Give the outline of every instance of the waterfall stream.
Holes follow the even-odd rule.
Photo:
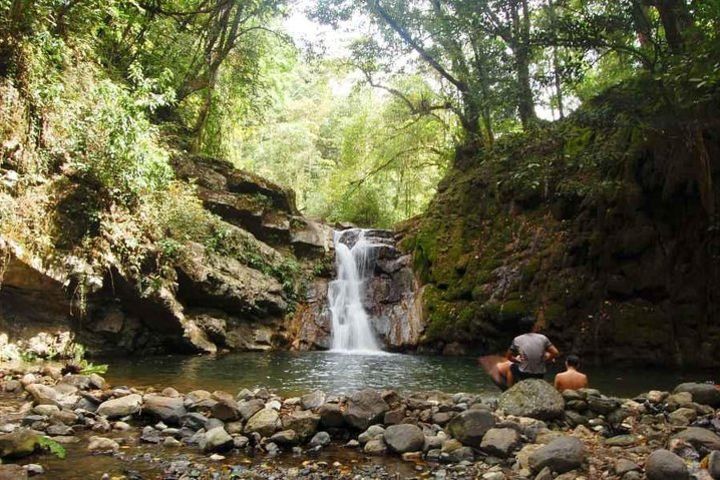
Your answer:
[[[373,273],[375,261],[374,249],[378,246],[365,238],[366,231],[360,228],[334,232],[334,241],[336,260],[336,279],[329,284],[328,298],[332,321],[332,350],[337,352],[374,353],[381,352],[370,323],[370,318],[363,305],[362,300],[366,284]],[[355,236],[355,243],[351,242]]]

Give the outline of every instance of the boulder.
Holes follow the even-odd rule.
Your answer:
[[[585,448],[582,442],[578,438],[567,436],[562,436],[539,448],[529,455],[528,459],[530,469],[534,472],[538,472],[547,466],[553,471],[559,473],[565,473],[577,468],[581,467],[586,455]]]
[[[200,430],[202,428],[206,428],[208,418],[199,413],[193,412],[187,414],[181,418],[180,425],[194,431]]]
[[[255,399],[242,402],[238,405],[238,410],[243,420],[247,421],[254,415],[262,409],[264,408],[264,401],[259,399]]]
[[[91,436],[89,442],[87,449],[92,452],[113,452],[118,451],[120,447],[117,442],[109,438],[96,436]]]
[[[347,423],[357,429],[361,430],[365,430],[371,425],[380,421],[385,412],[390,409],[388,405],[377,390],[369,389],[365,389],[354,393],[350,396],[344,416]]]
[[[183,399],[178,397],[161,396],[157,395],[145,395],[143,399],[143,412],[148,414],[170,425],[179,425],[182,417],[186,415]]]
[[[310,447],[323,447],[329,444],[331,441],[330,435],[326,432],[317,432],[309,442]]]
[[[384,437],[385,442],[393,452],[401,453],[421,451],[424,447],[425,439],[423,432],[418,426],[409,424],[402,424],[400,425],[391,425],[385,430]]]
[[[211,408],[211,414],[213,417],[223,421],[233,421],[241,418],[241,414],[238,403],[233,398],[225,398],[227,399],[218,400]]]
[[[503,458],[508,457],[520,444],[520,435],[514,428],[492,428],[484,435],[480,445],[480,449],[491,455]]]
[[[320,416],[320,424],[326,428],[338,428],[343,426],[345,422],[343,413],[339,405],[335,403],[326,403],[318,409],[318,413]]]
[[[281,425],[280,417],[277,411],[270,409],[263,409],[259,411],[249,419],[245,427],[245,433],[251,433],[256,432],[265,437],[269,437],[279,429]]]
[[[713,480],[720,480],[720,451],[712,451],[708,458],[708,472]]]
[[[447,430],[451,435],[462,443],[471,446],[478,447],[487,431],[495,425],[496,421],[494,416],[491,412],[480,409],[472,409],[463,412],[456,416],[448,423]]]
[[[360,444],[364,444],[371,440],[378,438],[382,438],[385,433],[385,429],[380,425],[371,425],[366,431],[362,433],[358,436],[358,440]]]
[[[296,445],[301,441],[297,433],[294,430],[290,429],[278,432],[274,434],[270,437],[270,441],[277,444],[289,446]]]
[[[720,436],[707,429],[698,427],[690,427],[673,436],[672,438],[682,440],[692,445],[695,449],[709,451],[716,450],[720,450]]]
[[[57,391],[51,387],[41,384],[34,383],[27,386],[26,390],[33,398],[36,404],[43,405],[43,404],[52,405],[58,405],[58,399],[59,395]]]
[[[363,450],[366,454],[373,455],[380,455],[385,454],[387,450],[387,446],[385,442],[382,438],[378,438],[370,441],[365,444]]]
[[[645,472],[648,480],[685,480],[689,479],[689,473],[687,467],[681,458],[668,450],[661,449],[654,452],[648,456],[645,465]]]
[[[324,404],[325,400],[325,393],[321,391],[317,390],[313,392],[305,395],[301,397],[301,404],[304,410],[312,410],[318,408]]]
[[[219,426],[206,431],[199,443],[200,448],[205,452],[210,452],[225,451],[233,447],[233,439],[226,431],[223,427]]]
[[[27,456],[33,453],[39,445],[39,436],[31,430],[22,428],[4,435],[0,435],[0,458],[19,458]]]
[[[523,417],[527,417],[545,420],[549,420],[563,417],[564,410],[564,402],[563,398],[560,394],[553,386],[542,380],[536,379],[529,379],[518,383],[503,393],[499,399],[498,408],[504,410],[506,414]]]
[[[720,391],[713,384],[697,383],[684,383],[679,385],[675,388],[674,393],[686,392],[692,394],[692,401],[697,403],[711,406],[715,408],[720,407]]]
[[[282,418],[282,428],[290,430],[294,430],[301,441],[305,441],[315,434],[320,420],[320,416],[309,411],[297,411],[299,412],[294,412]]]
[[[105,401],[99,405],[96,413],[109,418],[117,418],[135,414],[140,411],[142,403],[142,397],[137,394],[131,394],[126,396]]]

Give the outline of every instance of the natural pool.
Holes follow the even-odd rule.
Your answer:
[[[318,389],[332,393],[343,393],[367,387],[378,388],[390,388],[407,391],[439,390],[450,393],[463,392],[497,395],[499,391],[478,365],[475,358],[392,354],[372,355],[346,354],[327,352],[250,352],[218,356],[163,356],[132,358],[114,358],[106,360],[111,366],[106,377],[112,385],[152,386],[159,387],[171,386],[185,392],[196,389],[236,391],[243,388],[265,387],[286,395],[295,395]],[[651,389],[670,389],[684,381],[699,381],[716,380],[711,372],[637,368],[592,368],[587,371],[592,386],[609,395],[629,397]]]

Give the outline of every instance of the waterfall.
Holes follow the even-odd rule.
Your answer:
[[[329,284],[328,298],[332,321],[332,350],[340,352],[381,352],[371,326],[370,319],[363,306],[362,299],[366,282],[373,274],[375,259],[374,249],[379,245],[369,242],[365,237],[365,230],[357,229],[336,231],[334,235],[334,241],[336,260],[336,279]],[[349,245],[344,242],[352,242],[352,236],[356,236],[355,242]]]

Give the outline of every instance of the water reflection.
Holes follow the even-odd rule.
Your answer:
[[[109,381],[115,385],[151,386],[158,387],[172,386],[186,392],[195,389],[237,391],[242,388],[268,387],[286,395],[295,395],[318,389],[328,392],[344,393],[363,388],[391,388],[403,391],[440,390],[451,393],[466,392],[496,395],[500,393],[486,374],[478,367],[474,358],[419,356],[394,354],[376,355],[345,354],[329,352],[271,352],[267,353],[240,353],[218,357],[200,356],[193,357],[171,356],[141,358],[136,360],[110,359]],[[592,386],[612,395],[631,396],[650,389],[669,389],[682,381],[706,381],[710,375],[702,372],[680,372],[664,370],[606,368],[588,372]]]

